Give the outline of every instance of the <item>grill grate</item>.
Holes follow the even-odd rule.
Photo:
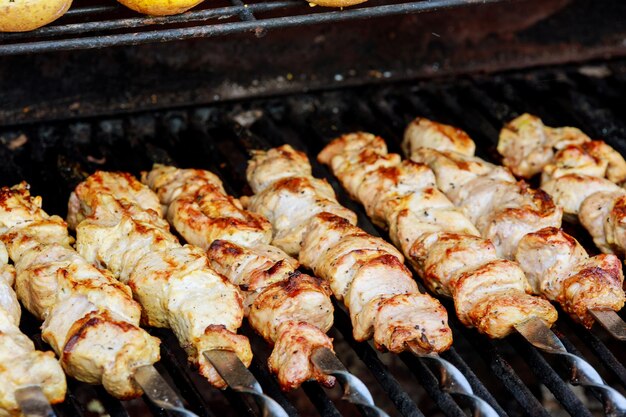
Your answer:
[[[523,111],[533,111],[549,123],[578,125],[593,136],[603,136],[610,144],[624,151],[624,112],[619,95],[626,91],[626,62],[619,61],[596,67],[567,67],[459,80],[378,86],[223,105],[66,122],[6,128],[0,134],[0,156],[5,162],[0,168],[1,184],[12,184],[24,178],[33,184],[34,193],[43,195],[45,210],[65,216],[68,193],[85,174],[96,169],[125,170],[136,173],[156,162],[174,163],[183,167],[206,167],[223,177],[228,192],[246,194],[245,168],[249,148],[277,146],[286,142],[309,153],[317,176],[324,176],[334,185],[342,202],[359,214],[360,224],[369,232],[385,236],[368,221],[361,208],[349,199],[326,169],[313,161],[317,152],[337,134],[357,129],[368,130],[386,137],[395,152],[405,124],[418,114],[463,127],[475,138],[480,155],[495,160],[494,147],[500,125]],[[466,328],[451,314],[450,322],[456,340],[452,349],[441,356],[459,368],[479,395],[489,401],[501,416],[602,415],[601,403],[592,394],[565,384],[559,360],[542,354],[515,336],[494,342]],[[331,336],[335,338],[337,354],[353,373],[365,380],[379,404],[393,416],[418,417],[426,415],[465,416],[464,412],[448,395],[439,390],[436,376],[424,363],[407,354],[397,356],[377,353],[370,345],[352,340],[348,315],[338,307]],[[159,370],[183,396],[191,410],[203,416],[256,415],[255,408],[241,396],[231,391],[217,392],[186,363],[185,355],[170,331],[151,330],[164,341]],[[291,416],[350,416],[362,414],[358,409],[339,400],[340,390],[325,390],[310,382],[294,393],[281,393],[265,364],[269,351],[261,339],[245,326],[242,333],[250,336],[256,356],[251,369],[267,393],[277,400]],[[624,392],[626,387],[626,350],[598,327],[589,333],[563,314],[554,329],[568,350],[586,358],[610,385]],[[60,416],[98,416],[99,407],[111,416],[163,415],[142,399],[121,403],[97,388],[72,381],[67,402],[56,408]],[[37,334],[37,323],[26,314],[22,326],[28,334]],[[593,250],[583,230],[575,229],[572,233]],[[449,313],[454,311],[451,303],[445,301]]]
[[[496,3],[504,0],[446,0],[416,1],[396,0],[392,1],[370,0],[364,4],[340,11],[318,7],[312,8],[303,0],[274,0],[270,1],[254,0],[248,3],[238,0],[211,1],[183,14],[163,17],[154,17],[137,15],[121,6],[111,5],[112,0],[93,6],[75,6],[63,17],[49,25],[27,33],[0,33],[0,56],[53,51],[102,48],[112,46],[131,45],[227,35],[237,33],[252,32],[259,37],[263,36],[266,30],[334,22],[432,11],[441,9],[462,7],[475,3]]]

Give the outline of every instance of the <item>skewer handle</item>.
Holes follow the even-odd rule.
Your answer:
[[[626,341],[626,324],[616,312],[612,310],[599,309],[589,310],[591,314],[604,329],[613,337],[621,341]]]
[[[460,398],[471,406],[473,417],[498,417],[499,415],[490,404],[475,394],[474,394],[469,382],[461,372],[452,364],[434,353],[425,353],[415,346],[409,345],[410,351],[424,361],[433,365],[439,370],[440,376],[440,384],[442,389],[454,396]]]
[[[375,405],[371,394],[364,383],[358,378],[349,372],[342,363],[330,349],[324,347],[314,350],[312,357],[312,361],[316,367],[325,373],[336,377],[344,389],[344,394],[342,398],[347,401],[365,408],[371,415],[381,417],[389,417],[387,413]]]
[[[516,326],[516,330],[531,344],[538,349],[544,352],[558,355],[564,359],[568,366],[571,372],[570,383],[574,385],[579,385],[591,388],[597,391],[603,397],[605,410],[606,415],[611,417],[626,416],[626,398],[616,390],[606,384],[598,373],[587,361],[580,357],[572,354],[567,351],[562,343],[554,333],[541,319],[534,317],[521,324]]]
[[[153,365],[146,365],[135,368],[134,377],[135,381],[139,384],[147,397],[157,406],[165,410],[171,411],[178,415],[189,417],[198,417],[197,415],[185,409],[181,399],[177,394],[162,377]]]
[[[48,400],[45,396],[40,386],[35,385],[20,388],[15,391],[15,396],[23,415],[27,417],[57,417],[51,406]]]
[[[260,385],[256,379],[240,360],[234,352],[222,350],[213,350],[209,351],[204,351],[203,354],[208,361],[213,365],[221,377],[225,380],[229,387],[235,391],[251,395],[255,400],[261,411],[263,417],[289,417],[286,412],[275,400],[264,394]]]

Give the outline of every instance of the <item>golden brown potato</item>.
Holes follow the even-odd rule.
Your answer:
[[[368,0],[307,0],[312,5],[316,5],[328,7],[345,7],[354,5],[366,2]]]
[[[34,30],[51,22],[62,16],[69,8],[73,0],[0,0],[0,32],[20,32]]]
[[[172,15],[182,13],[203,2],[203,0],[117,0],[122,4],[131,9],[144,14],[156,16]]]

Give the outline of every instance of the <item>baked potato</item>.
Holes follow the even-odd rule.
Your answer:
[[[55,20],[60,17],[68,10],[72,3],[72,0],[0,0],[0,32],[21,32],[33,30],[45,25]]]
[[[131,9],[144,14],[158,16],[172,15],[182,13],[203,2],[205,0],[117,0],[122,4]]]

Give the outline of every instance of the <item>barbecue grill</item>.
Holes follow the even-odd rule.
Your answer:
[[[525,111],[539,115],[549,125],[573,125],[626,154],[623,96],[626,91],[626,62],[618,58],[626,52],[623,41],[626,25],[619,17],[626,7],[610,2],[574,2],[492,1],[485,5],[453,0],[414,2],[374,2],[343,11],[313,10],[298,0],[244,3],[234,0],[203,6],[180,16],[161,18],[139,17],[108,2],[90,2],[75,8],[57,23],[28,34],[0,34],[0,87],[4,94],[0,103],[0,178],[4,186],[28,180],[34,195],[42,195],[47,212],[65,216],[70,190],[96,169],[141,172],[156,162],[211,170],[222,178],[228,191],[237,196],[250,194],[244,174],[249,150],[289,144],[307,153],[312,162],[322,147],[339,134],[363,129],[387,138],[391,151],[398,152],[404,127],[417,115],[461,127],[477,142],[477,156],[497,162],[495,147],[501,125]],[[466,328],[450,313],[454,347],[441,355],[461,371],[477,395],[485,400],[502,416],[603,415],[603,402],[597,392],[569,385],[571,369],[563,369],[563,362],[532,347],[516,335],[494,341]],[[366,383],[378,405],[392,416],[466,416],[464,405],[441,388],[437,370],[407,353],[399,355],[377,353],[370,344],[353,341],[349,315],[336,305],[335,325],[329,334],[335,339],[337,355],[350,371]],[[158,371],[181,395],[187,408],[201,416],[259,415],[249,397],[230,390],[216,391],[187,364],[186,355],[170,330],[149,330],[163,341]],[[246,325],[241,332],[250,337],[255,357],[250,369],[268,395],[277,401],[291,417],[368,415],[369,411],[341,401],[341,389],[326,390],[311,382],[293,393],[283,393],[265,365],[270,348]],[[585,358],[610,386],[626,394],[626,348],[598,325],[588,332],[561,311],[555,331],[569,352]],[[70,379],[67,400],[55,408],[58,416],[134,416],[169,415],[144,398],[120,403],[104,391]],[[367,232],[387,238],[386,233],[373,225],[358,204],[350,200],[329,170],[314,162],[314,175],[329,179],[343,204],[359,215],[359,223]],[[474,18],[482,22],[494,15],[499,16],[488,29],[474,23],[474,40],[450,41],[455,30],[440,26],[448,19],[457,19],[457,29]],[[26,313],[21,327],[42,348],[37,321]],[[593,254],[597,251],[583,228],[563,225]],[[304,59],[300,48],[321,35],[315,56]],[[527,7],[523,23],[506,20]],[[588,26],[592,34],[567,26],[574,21]],[[483,42],[484,54],[471,50],[471,42]],[[192,63],[197,58],[203,63],[216,62],[211,70]],[[398,50],[388,47],[390,32]],[[443,300],[448,312],[455,311],[451,302]],[[293,42],[279,55],[287,37]],[[415,45],[415,39],[431,39],[423,45]],[[347,35],[352,45],[338,41]],[[499,71],[477,75],[476,70]]]

